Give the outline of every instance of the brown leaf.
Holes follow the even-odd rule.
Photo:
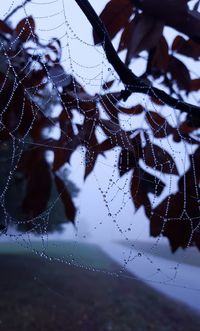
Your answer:
[[[54,149],[54,154],[53,171],[55,172],[61,168],[65,163],[69,162],[72,152],[68,147],[65,139],[61,141],[60,141],[56,144],[58,148]]]
[[[132,57],[134,57],[144,50],[149,50],[155,47],[159,41],[161,37],[163,29],[163,25],[164,26],[162,22],[158,21],[153,18],[142,13],[136,16],[135,17],[133,21],[132,28],[132,32],[131,37],[129,41],[128,50],[125,63],[128,65]]]
[[[116,80],[110,80],[112,81],[105,82],[102,86],[103,89],[106,90],[110,89],[110,88],[113,84],[115,81]]]
[[[128,48],[130,37],[131,39],[132,32],[134,28],[135,24],[134,20],[131,20],[125,27],[122,33],[119,44],[118,49],[117,51],[119,52],[127,48]]]
[[[200,218],[198,197],[200,193],[199,189],[196,185],[196,180],[200,180],[200,174],[198,162],[199,162],[199,148],[195,153],[193,161],[197,171],[194,177],[194,171],[193,166],[180,178],[178,184],[179,188],[177,193],[169,196],[157,206],[149,216],[150,218],[150,234],[155,237],[162,235],[166,236],[169,240],[173,252],[180,247],[184,248],[195,245],[200,249],[200,236],[199,231],[192,232],[192,229],[198,228]]]
[[[172,76],[172,80],[176,81],[177,85],[180,88],[178,89],[189,91],[190,89],[190,76],[189,71],[182,61],[173,56],[169,56],[168,72],[170,72]]]
[[[104,23],[108,31],[110,38],[113,39],[116,34],[128,23],[129,18],[131,15],[133,11],[133,5],[130,0],[112,0],[108,2],[100,15],[100,18]],[[95,44],[102,42],[96,35],[94,31],[93,32],[93,36]]]
[[[157,138],[163,138],[172,133],[173,133],[174,130],[165,118],[164,118],[159,114],[155,112],[149,111],[146,114],[146,121],[149,123],[150,127],[153,131],[154,136]]]
[[[131,193],[134,204],[136,209],[141,208],[139,207],[144,206],[146,213],[147,213],[149,209],[151,209],[150,199],[149,201],[148,193],[152,193],[158,196],[161,194],[164,188],[165,184],[159,179],[140,168],[136,168],[134,171],[132,178],[131,185]]]
[[[73,223],[74,223],[76,214],[76,209],[74,205],[73,201],[66,187],[66,186],[62,180],[56,175],[55,176],[55,183],[58,191],[60,195],[65,208],[65,213],[67,218]]]
[[[140,114],[144,111],[144,107],[141,105],[139,104],[130,108],[126,108],[119,106],[118,105],[119,113],[121,113],[136,115]]]
[[[156,145],[154,145],[149,143],[144,147],[143,152],[143,159],[146,164],[150,167],[157,170],[161,171],[163,173],[178,175],[178,171],[175,162],[170,154],[163,149]]]
[[[23,162],[24,172],[26,176],[27,180],[27,184],[25,197],[22,206],[24,211],[31,217],[36,217],[43,212],[46,208],[50,197],[52,182],[49,166],[46,161],[44,154],[37,150],[33,151],[30,151],[24,154],[23,158]]]
[[[116,146],[115,145],[112,141],[111,139],[107,139],[105,140],[101,143],[94,147],[94,150],[99,153],[101,153],[112,149]]]
[[[97,159],[98,153],[97,153],[93,151],[91,151],[91,152],[87,149],[85,157],[85,168],[84,179],[86,179],[90,174],[93,170]]]
[[[24,43],[28,38],[32,38],[34,34],[35,30],[35,22],[32,16],[30,16],[21,20],[17,25],[15,30],[17,34]]]
[[[200,79],[192,79],[194,80],[190,80],[190,91],[196,91],[200,90]]]
[[[155,72],[160,71],[162,74],[162,72],[166,72],[168,65],[169,58],[168,49],[168,45],[166,40],[164,36],[162,36],[156,47],[151,64],[151,69],[153,76]]]
[[[198,60],[200,56],[200,45],[192,40],[190,39],[187,40],[181,36],[177,36],[174,40],[172,46],[172,50],[180,54],[190,57],[195,58],[193,59]]]
[[[120,154],[119,157],[118,166],[120,177],[122,176],[129,171],[136,167],[138,160],[134,154],[135,153],[128,151],[130,150],[123,149]]]
[[[100,102],[104,109],[106,113],[112,121],[116,123],[117,124],[119,123],[118,116],[118,109],[117,102],[118,104],[118,99],[114,97],[112,93],[108,93],[101,97]]]
[[[13,32],[13,31],[8,24],[7,25],[4,21],[0,20],[0,31],[4,33],[7,33],[12,34]]]

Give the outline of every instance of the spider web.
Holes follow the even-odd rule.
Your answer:
[[[181,223],[186,219],[192,231],[186,246],[190,246],[194,232],[199,232],[199,214],[193,217],[189,215],[186,206],[188,197],[187,190],[187,173],[191,168],[194,190],[193,203],[199,205],[199,190],[195,162],[195,153],[198,147],[199,135],[198,130],[192,132],[190,139],[195,139],[195,144],[185,140],[179,124],[184,121],[186,115],[166,105],[155,95],[156,103],[147,95],[135,93],[126,101],[120,100],[120,92],[124,87],[116,73],[107,60],[102,45],[94,46],[91,35],[91,29],[86,19],[73,1],[56,0],[52,1],[33,1],[21,10],[20,15],[28,17],[32,14],[36,22],[37,32],[42,42],[47,44],[54,37],[58,38],[62,51],[61,63],[66,73],[51,70],[46,67],[48,78],[45,83],[46,89],[42,104],[37,101],[38,86],[30,86],[28,90],[24,87],[24,92],[31,96],[33,103],[37,105],[37,111],[33,110],[33,118],[22,140],[14,135],[23,120],[25,100],[21,107],[21,116],[17,126],[9,133],[13,143],[9,146],[6,165],[9,172],[1,183],[1,204],[6,220],[7,228],[2,230],[2,240],[6,238],[42,257],[78,267],[108,274],[118,277],[140,278],[157,288],[165,288],[165,293],[176,288],[192,290],[198,297],[200,287],[197,281],[188,280],[185,275],[192,269],[197,276],[199,272],[199,265],[196,258],[197,253],[196,248],[171,254],[167,239],[162,235],[167,223],[173,221],[172,205],[171,200],[180,189],[178,182],[181,176],[183,180],[182,190],[184,201],[180,208],[179,219]],[[51,101],[53,104],[48,111],[51,129],[46,132],[48,139],[57,139],[61,136],[68,143],[71,138],[59,124],[54,122],[54,118],[60,114],[59,101],[67,113],[71,106],[69,100],[63,101],[62,90],[69,82],[73,87],[71,93],[76,100],[72,110],[71,126],[76,134],[85,120],[91,123],[91,112],[101,118],[101,125],[96,125],[95,120],[88,127],[87,137],[83,146],[83,138],[71,155],[70,162],[57,171],[62,178],[66,175],[66,183],[75,183],[79,191],[72,187],[75,192],[74,201],[77,207],[75,226],[71,224],[65,224],[63,233],[49,234],[47,230],[54,210],[62,194],[54,196],[47,208],[39,217],[44,222],[38,226],[37,218],[17,219],[12,217],[8,209],[7,192],[11,184],[24,150],[29,146],[34,150],[39,146],[28,139],[38,113],[45,113]],[[83,243],[96,243],[119,263],[119,268],[113,272],[107,269],[98,261],[87,263],[81,255],[78,247]],[[163,221],[156,238],[149,237],[149,223],[154,222],[154,210],[164,201],[168,201],[163,206],[164,212],[157,216]],[[6,113],[17,89],[27,74],[25,62],[22,72],[23,79],[19,80],[19,75],[15,76],[10,97],[1,114]],[[12,66],[13,59],[1,40],[1,56],[7,65],[7,76],[16,69]],[[133,72],[139,74],[144,70],[145,54],[132,63]],[[5,18],[18,3],[11,1],[0,15]],[[34,226],[30,230],[19,232],[17,226],[30,223]],[[41,57],[45,56],[44,50],[38,47],[32,54],[33,63],[35,54]],[[46,157],[51,166],[54,160],[54,153],[50,148]],[[146,199],[146,204],[152,206],[148,215],[140,199]],[[57,252],[62,245],[67,252],[62,257]],[[190,98],[192,102],[197,103],[198,95],[194,93]],[[70,248],[66,248],[64,240],[70,240]],[[18,21],[19,16],[13,17],[12,25]],[[88,172],[86,181],[84,181],[85,168]],[[4,92],[5,84],[2,84],[0,94]],[[12,41],[11,47],[17,42],[17,38]],[[113,42],[117,45],[119,36]],[[125,58],[125,50],[120,57]],[[135,114],[130,110],[135,106]],[[135,273],[127,275],[127,270]],[[173,129],[173,134],[168,132]],[[138,153],[143,156],[138,158]],[[184,93],[179,97],[185,97]],[[176,141],[172,138],[176,135]]]

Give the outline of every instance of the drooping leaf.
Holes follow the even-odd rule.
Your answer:
[[[24,167],[27,183],[26,192],[22,207],[25,213],[30,217],[36,217],[40,215],[46,208],[50,197],[52,181],[49,166],[46,161],[44,157],[43,153],[36,150],[34,151],[30,151],[26,154],[24,154],[24,162],[25,169]]]
[[[190,74],[188,69],[182,61],[171,55],[169,58],[168,68],[168,72],[170,72],[172,76],[172,80],[176,82],[180,90],[184,90],[189,91],[190,89]]]
[[[162,36],[156,46],[155,50],[151,63],[151,73],[155,76],[157,77],[158,73],[158,72],[165,73],[167,69],[169,60],[168,48],[168,44],[164,36]]]
[[[131,38],[131,35],[133,31],[135,24],[134,20],[131,20],[125,27],[122,33],[119,44],[118,48],[118,52],[119,52],[127,48],[128,48],[129,42]]]
[[[108,2],[103,10],[100,15],[100,18],[104,23],[108,31],[109,35],[111,39],[128,23],[129,18],[131,15],[133,11],[133,5],[130,0],[112,0]],[[95,44],[102,42],[93,31],[93,36]]]
[[[150,210],[151,210],[151,204],[148,195],[148,193],[152,193],[158,196],[161,194],[164,188],[165,184],[158,178],[150,174],[139,167],[134,170],[131,182],[131,195],[136,209],[140,208],[143,205],[146,213]]]
[[[5,21],[0,20],[0,31],[4,33],[7,33],[12,34],[13,32],[13,31],[9,25],[4,22]]]
[[[162,235],[168,237],[172,251],[176,251],[179,247],[186,248],[186,247],[196,245],[200,250],[200,236],[199,231],[192,231],[192,229],[198,229],[200,217],[199,210],[199,206],[197,202],[197,197],[200,193],[199,189],[195,187],[195,181],[192,168],[190,168],[186,175],[182,176],[179,181],[179,188],[178,192],[167,197],[152,211],[148,215],[150,218],[150,234],[155,237]]]
[[[194,79],[190,80],[190,91],[196,91],[200,90],[200,79]]]
[[[200,56],[200,45],[192,40],[190,39],[187,40],[181,36],[177,36],[174,40],[172,46],[172,50],[178,53],[186,56],[191,57],[196,60],[198,60]]]
[[[130,150],[123,149],[120,154],[119,157],[118,166],[120,178],[122,176],[129,171],[133,169],[137,166],[138,160],[137,158],[136,160],[136,155],[133,154],[135,153],[128,151]]]
[[[160,171],[164,173],[178,175],[178,172],[176,164],[174,160],[170,154],[166,151],[158,146],[150,143],[149,143],[144,147],[143,152],[143,159],[147,166]]]
[[[153,131],[154,136],[157,138],[163,138],[170,134],[174,131],[173,127],[168,123],[166,119],[161,116],[161,115],[157,113],[152,111],[148,111],[145,117],[148,123]]]
[[[122,113],[136,115],[140,114],[144,111],[144,107],[141,105],[139,104],[130,108],[126,108],[124,107],[118,106],[119,112]]]
[[[35,22],[32,16],[30,16],[21,20],[17,25],[15,29],[15,30],[17,34],[23,42],[27,41],[28,38],[32,38],[34,36],[35,28]]]
[[[131,37],[129,41],[128,50],[125,62],[126,62],[128,65],[132,57],[134,57],[144,50],[149,50],[155,47],[159,41],[161,37],[163,29],[163,23],[159,21],[158,21],[153,18],[142,13],[136,16],[135,17],[133,21]]]
[[[86,151],[85,160],[85,168],[84,179],[86,179],[94,169],[94,165],[95,166],[98,154],[95,150],[95,152],[92,150],[91,152],[88,148]]]
[[[115,81],[113,80],[110,81],[106,82],[102,85],[102,87],[105,91],[106,90],[110,89],[111,86],[112,88],[112,86]]]
[[[68,191],[66,186],[59,176],[55,175],[55,182],[56,186],[61,198],[65,208],[65,212],[67,219],[73,223],[74,223],[76,214],[76,209],[72,199],[69,192]]]

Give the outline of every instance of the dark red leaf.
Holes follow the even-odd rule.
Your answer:
[[[118,105],[119,113],[121,113],[136,115],[140,114],[144,111],[144,107],[141,105],[139,104],[130,108],[126,108],[119,106]]]
[[[181,36],[177,36],[174,40],[172,46],[172,50],[180,54],[190,57],[195,58],[193,59],[198,60],[200,56],[200,45],[192,40],[190,39],[187,40]]]
[[[23,165],[27,181],[26,192],[22,207],[26,214],[30,217],[36,217],[43,212],[46,208],[50,197],[52,182],[50,170],[45,158],[44,154],[36,150],[34,151],[30,151],[23,156]]]
[[[171,73],[173,82],[174,81],[176,81],[178,87],[181,89],[188,91],[190,90],[190,76],[189,71],[185,65],[184,66],[183,62],[173,56],[170,56],[169,58],[168,71],[169,72]]]
[[[128,50],[125,63],[129,64],[130,61],[132,57],[134,57],[144,50],[149,50],[155,47],[159,41],[161,37],[163,29],[163,25],[164,26],[162,22],[158,21],[153,18],[142,13],[136,16],[135,17],[133,21],[132,30],[131,36],[129,41]]]
[[[94,150],[99,153],[101,153],[112,149],[116,146],[112,141],[111,139],[107,139],[105,140],[101,143],[94,147]]]
[[[112,39],[128,22],[129,18],[131,15],[133,11],[133,5],[130,0],[112,0],[107,3],[100,16],[100,18],[104,23],[109,33],[110,38]],[[102,42],[103,41],[99,39],[93,31],[93,35],[95,44]]]
[[[150,143],[149,143],[144,147],[143,152],[143,159],[146,164],[150,167],[157,170],[161,171],[163,173],[178,175],[178,171],[175,162],[170,154],[163,149],[156,145],[154,145]]]
[[[162,36],[156,47],[151,64],[151,70],[153,75],[159,71],[162,73],[162,72],[166,72],[168,65],[169,58],[168,49],[168,45],[166,40],[164,36]]]
[[[149,201],[148,193],[152,193],[158,196],[162,193],[163,190],[165,185],[164,184],[161,180],[140,168],[136,168],[133,173],[131,184],[131,193],[134,204],[136,209],[141,208],[139,207],[144,206],[146,212],[151,208],[150,199]]]
[[[200,193],[199,188],[195,185],[200,178],[199,164],[200,149],[197,149],[193,157],[193,162],[196,166],[196,170],[195,177],[193,166],[191,166],[187,172],[179,180],[178,184],[179,188],[177,193],[169,196],[156,207],[151,214],[147,215],[150,217],[150,232],[152,236],[159,236],[162,234],[168,238],[173,252],[179,247],[185,248],[189,246],[196,245],[200,250],[200,236],[199,231],[192,231],[192,229],[198,229],[200,217],[198,197]]]
[[[113,84],[115,81],[116,80],[112,80],[108,82],[105,82],[102,86],[103,89],[106,90],[110,89],[110,88]]]
[[[168,123],[166,119],[161,116],[161,115],[155,112],[149,111],[146,114],[146,119],[150,126],[150,127],[153,131],[154,136],[157,138],[163,138],[170,134],[174,131],[173,127]]]
[[[200,79],[194,79],[190,81],[190,91],[193,92],[191,91],[196,91],[200,90]]]
[[[97,159],[98,153],[94,152],[95,151],[90,151],[87,149],[85,157],[85,168],[84,179],[86,179],[93,170]]]
[[[14,31],[10,28],[11,27],[4,22],[5,21],[0,20],[0,31],[4,33],[7,33],[12,34],[13,32]]]
[[[120,177],[122,176],[129,171],[136,167],[138,163],[138,160],[134,154],[135,153],[128,151],[130,150],[123,149],[120,154],[119,157],[118,166]]]
[[[135,24],[134,20],[131,20],[125,27],[122,33],[119,44],[118,48],[118,52],[119,52],[127,48],[128,48],[129,43],[133,29],[134,29]]]
[[[65,208],[65,213],[67,218],[73,223],[74,223],[76,214],[76,209],[74,205],[73,201],[68,191],[66,186],[62,180],[56,175],[55,176],[55,183],[58,191],[60,195]]]
[[[24,43],[28,38],[32,38],[34,36],[35,28],[35,22],[32,16],[30,16],[21,20],[17,25],[15,30],[17,34]]]

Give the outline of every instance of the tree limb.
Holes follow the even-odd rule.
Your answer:
[[[92,26],[95,32],[102,41],[102,45],[105,51],[108,60],[111,64],[119,76],[121,80],[124,84],[126,88],[127,93],[125,93],[126,99],[131,93],[135,92],[140,93],[147,94],[152,97],[156,97],[160,99],[163,103],[168,105],[183,112],[189,113],[194,118],[200,117],[200,108],[191,104],[186,103],[182,101],[172,97],[162,90],[159,89],[146,84],[143,80],[138,77],[122,62],[114,48],[112,44],[108,33],[104,24],[98,16],[90,4],[88,0],[75,0],[78,5],[85,15]]]

